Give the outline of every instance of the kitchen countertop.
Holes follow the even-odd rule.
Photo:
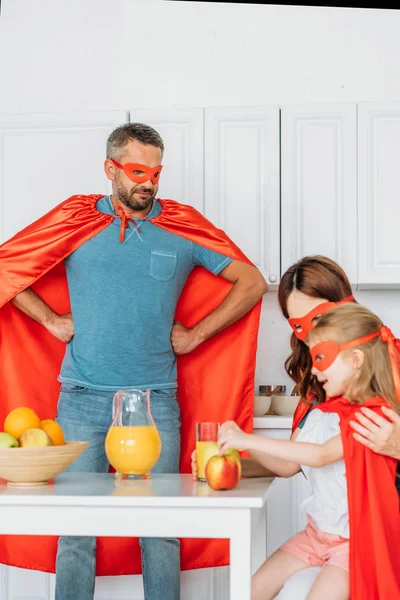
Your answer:
[[[291,429],[293,417],[287,417],[275,415],[266,415],[262,417],[254,417],[253,424],[254,430],[259,429]]]

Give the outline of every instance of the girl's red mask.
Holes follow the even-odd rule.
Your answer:
[[[296,337],[301,340],[305,340],[310,330],[314,328],[315,325],[314,320],[339,305],[349,302],[354,301],[354,296],[351,295],[338,302],[325,302],[317,306],[304,316],[297,318],[289,318],[288,321]]]
[[[158,183],[162,168],[162,166],[158,166],[154,168],[151,168],[141,164],[137,163],[126,163],[122,165],[118,162],[112,159],[110,159],[113,164],[118,168],[124,171],[128,178],[135,183],[143,183],[150,180],[154,185]]]
[[[382,341],[388,345],[388,351],[392,370],[392,374],[396,397],[398,402],[400,402],[400,381],[398,355],[394,335],[388,327],[382,326],[379,331],[342,344],[332,341],[326,341],[316,344],[310,351],[313,367],[320,371],[325,371],[333,364],[340,352],[366,343],[375,338],[380,337]]]
[[[325,371],[333,364],[340,352],[357,346],[365,343],[381,335],[380,331],[364,336],[343,344],[340,344],[334,341],[324,341],[314,345],[310,351],[313,367],[320,371]]]

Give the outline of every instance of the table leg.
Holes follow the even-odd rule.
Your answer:
[[[233,523],[233,531],[230,540],[230,600],[251,600],[251,509],[243,509]]]
[[[262,509],[252,509],[252,536],[251,540],[252,554],[251,552],[252,560],[252,574],[254,574],[265,561],[267,557],[267,533],[266,510],[266,505]]]

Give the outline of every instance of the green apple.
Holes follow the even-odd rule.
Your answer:
[[[0,436],[0,447],[7,448],[18,447],[19,445],[18,441],[13,437],[7,433],[1,431]]]

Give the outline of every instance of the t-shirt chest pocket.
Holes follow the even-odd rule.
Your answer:
[[[173,278],[176,272],[177,260],[177,251],[160,248],[155,248],[151,250],[150,263],[150,268],[149,272],[150,276],[159,281],[167,281]]]

